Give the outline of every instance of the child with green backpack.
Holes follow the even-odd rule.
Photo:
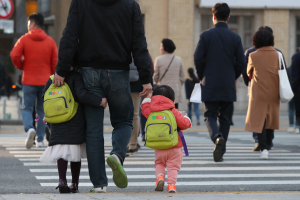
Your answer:
[[[81,158],[86,158],[86,147],[85,143],[86,131],[86,122],[83,104],[88,104],[97,107],[102,106],[106,109],[107,100],[99,94],[96,95],[89,92],[85,87],[82,76],[78,71],[72,71],[66,76],[64,84],[60,87],[56,87],[52,82],[53,76],[51,76],[46,85],[44,91],[44,101],[45,119],[50,127],[51,134],[48,147],[40,158],[40,162],[48,164],[57,163],[59,178],[59,184],[58,186],[60,193],[78,193],[78,187],[81,164]],[[72,183],[70,187],[67,184],[66,174],[68,165],[70,161],[70,165],[72,177]]]
[[[155,191],[164,191],[165,173],[165,167],[168,171],[168,193],[177,193],[175,185],[177,181],[177,176],[180,169],[183,158],[183,152],[182,147],[184,146],[186,155],[188,155],[186,144],[183,135],[181,131],[191,127],[191,121],[188,117],[183,115],[176,109],[174,104],[175,96],[174,90],[171,87],[164,85],[155,88],[152,95],[148,95],[142,102],[142,112],[145,117],[148,118],[145,128],[145,138],[146,146],[155,149],[155,158],[156,180]]]

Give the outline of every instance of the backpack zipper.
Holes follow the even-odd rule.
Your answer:
[[[60,98],[64,99],[65,104],[65,108],[68,108],[66,98],[62,96],[60,97],[55,98],[51,99],[48,99],[43,102],[45,103],[47,101],[56,99]]]

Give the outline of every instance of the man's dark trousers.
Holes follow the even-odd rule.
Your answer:
[[[296,119],[299,125],[300,123],[300,92],[296,92],[295,94],[294,92],[294,97],[296,112]]]
[[[225,154],[226,150],[226,143],[228,138],[233,112],[233,102],[210,102],[206,101],[208,102],[204,102],[204,112],[205,122],[209,132],[212,141],[215,143],[217,138],[219,137],[223,137],[225,141],[225,143],[223,146],[222,151],[223,155]],[[219,118],[219,126],[217,122],[217,121]]]

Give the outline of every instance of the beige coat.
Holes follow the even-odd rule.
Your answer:
[[[253,77],[251,81],[251,89],[249,99],[249,104],[245,128],[247,131],[260,133],[262,132],[265,120],[266,120],[266,129],[279,129],[279,110],[280,106],[279,91],[279,77],[278,73],[279,67],[279,59],[278,52],[274,48],[269,46],[260,48],[256,51],[250,54],[247,69],[248,76],[253,71]]]
[[[175,103],[179,103],[182,102],[182,86],[184,83],[185,79],[185,75],[183,63],[181,58],[177,56],[176,55],[168,71],[162,80],[159,84],[160,85],[167,85],[171,87],[174,90],[175,94]],[[158,83],[168,67],[174,55],[172,54],[165,54],[156,58],[155,62],[154,83]]]

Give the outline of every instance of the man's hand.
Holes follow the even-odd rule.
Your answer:
[[[149,82],[148,84],[144,84],[143,87],[143,91],[138,95],[141,97],[145,97],[150,93],[151,95],[152,91],[152,86]]]
[[[53,81],[54,85],[58,87],[62,86],[64,82],[65,78],[60,76],[56,73],[55,73]]]
[[[186,102],[188,106],[190,102],[188,98],[186,101]]]

